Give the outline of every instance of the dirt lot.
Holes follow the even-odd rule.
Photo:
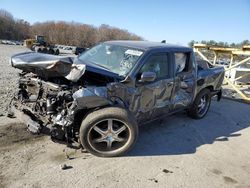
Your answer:
[[[67,148],[63,144],[53,143],[48,136],[37,136],[31,135],[27,132],[24,124],[22,124],[18,118],[10,119],[3,116],[0,117],[0,187],[98,187],[201,187],[250,187],[250,162],[249,158],[250,154],[250,106],[245,104],[223,99],[220,103],[213,101],[208,115],[203,120],[193,120],[187,117],[184,113],[180,113],[155,123],[141,127],[139,139],[134,149],[124,157],[116,158],[98,158],[86,153]],[[0,105],[1,113],[5,114],[5,107],[9,99],[9,95],[13,90],[17,77],[16,75],[18,71],[10,67],[8,63],[9,56],[14,53],[25,51],[25,48],[16,46],[6,46],[0,45],[0,95],[1,93]],[[60,169],[62,164],[66,164],[69,168],[65,170]]]

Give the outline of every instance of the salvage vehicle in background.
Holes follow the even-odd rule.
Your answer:
[[[73,54],[78,55],[85,51],[86,49],[86,48],[74,46],[61,45],[57,45],[58,48],[60,52],[60,54]]]
[[[59,50],[60,48],[60,53],[63,54],[73,54],[73,51],[75,47],[74,46],[60,45]]]
[[[14,45],[23,45],[22,41],[18,41],[8,40],[0,40],[0,44]]]
[[[192,48],[166,44],[141,41],[109,41],[97,45],[75,58],[69,57],[61,57],[31,52],[14,55],[11,59],[12,66],[21,70],[18,91],[12,101],[11,105],[20,110],[29,118],[28,129],[35,134],[49,129],[53,140],[63,140],[70,144],[77,144],[96,156],[108,157],[119,156],[130,150],[135,143],[138,136],[138,125],[144,124],[181,110],[186,110],[189,116],[196,119],[203,118],[207,113],[210,106],[212,96],[217,95],[219,101],[221,96],[221,87],[224,75],[224,67],[214,67],[205,63],[197,64]]]
[[[73,54],[78,55],[82,53],[86,50],[86,48],[80,47],[75,47],[73,50]]]

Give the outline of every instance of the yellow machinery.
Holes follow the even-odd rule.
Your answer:
[[[24,46],[25,46],[30,49],[31,49],[34,44],[36,41],[36,39],[27,39],[25,40],[24,41]]]
[[[32,49],[34,46],[44,46],[45,48],[46,44],[45,37],[41,35],[37,35],[36,34],[35,39],[27,39],[24,41],[24,45],[28,48]]]
[[[238,80],[248,76],[250,75],[250,68],[248,73],[238,76],[239,77],[230,78],[230,71],[241,66],[245,64],[249,61],[250,63],[250,45],[244,46],[241,48],[218,47],[204,44],[194,44],[193,49],[194,47],[194,50],[199,56],[210,64],[214,66],[220,66],[216,64],[216,63],[218,59],[218,55],[221,54],[228,54],[230,57],[230,61],[229,65],[225,67],[225,73],[224,81],[234,90],[245,100],[250,101],[250,97],[241,89],[245,86],[249,86],[248,83],[244,83],[240,85],[236,84]],[[210,61],[209,58],[204,55],[204,51],[209,51],[213,53],[213,61]],[[235,58],[240,59],[242,60],[236,62]]]
[[[58,49],[53,45],[47,44],[46,40],[45,42],[45,37],[41,35],[37,35],[36,34],[35,39],[26,39],[24,42],[24,46],[25,46],[33,51],[39,52],[42,53],[46,53],[50,54],[59,55],[59,49]]]

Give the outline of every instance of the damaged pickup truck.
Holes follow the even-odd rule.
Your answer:
[[[110,157],[122,155],[134,146],[138,135],[138,126],[181,110],[186,110],[189,116],[196,119],[203,118],[209,110],[212,95],[217,95],[219,100],[221,96],[221,87],[224,75],[224,68],[214,67],[206,63],[200,63],[196,62],[192,48],[178,46],[161,43],[156,43],[141,41],[110,41],[99,44],[85,52],[76,58],[50,55],[31,52],[14,55],[11,59],[11,65],[16,68],[21,69],[18,90],[11,103],[12,108],[22,111],[24,115],[30,117],[27,122],[29,130],[34,133],[38,133],[49,130],[52,139],[66,142],[71,145],[85,148],[89,152],[97,156]]]

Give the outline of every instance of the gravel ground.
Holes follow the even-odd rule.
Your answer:
[[[10,57],[16,53],[20,53],[23,52],[28,51],[28,49],[22,46],[20,46],[4,45],[0,44],[0,73],[1,77],[0,82],[0,94],[1,98],[0,103],[0,116],[6,114],[6,109],[10,101],[10,99],[12,95],[15,90],[18,76],[17,76],[19,71],[16,69],[11,67],[9,63],[9,61]]]
[[[132,151],[125,156],[117,158],[99,158],[80,151],[67,148],[63,144],[53,143],[48,136],[35,136],[27,133],[25,126],[18,118],[10,119],[3,116],[0,119],[0,187],[77,187],[173,187],[229,187],[250,188],[250,163],[249,159],[250,153],[250,110],[249,105],[229,100],[224,99],[220,102],[213,101],[209,112],[205,118],[201,120],[194,120],[187,117],[185,113],[179,113],[152,124],[140,127],[140,135],[137,143]],[[1,77],[0,81],[1,85],[1,109],[4,110],[4,106],[9,99],[8,94],[12,91],[16,81],[16,75],[17,71],[8,65],[8,59],[13,53],[25,51],[25,48],[16,46],[0,46],[1,70]],[[69,167],[65,170],[60,169],[65,163]]]

